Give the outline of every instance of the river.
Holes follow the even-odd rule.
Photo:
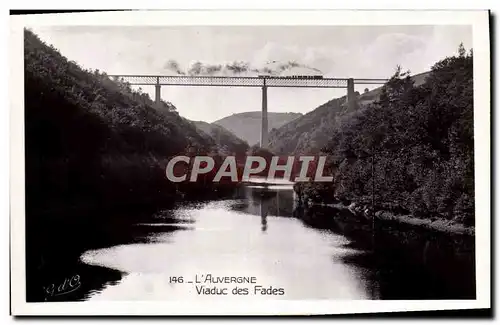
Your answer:
[[[185,202],[168,209],[160,210],[134,224],[130,236],[125,241],[117,239],[115,245],[111,242],[103,248],[89,249],[81,253],[77,266],[72,268],[67,277],[78,275],[78,280],[82,285],[74,300],[102,300],[113,301],[201,299],[357,299],[427,299],[472,297],[474,289],[469,285],[459,290],[445,286],[439,277],[423,272],[395,256],[374,253],[371,241],[362,240],[362,236],[352,236],[345,226],[338,227],[325,223],[311,223],[294,209],[293,189],[290,184],[272,186],[246,186],[229,198],[202,202]],[[228,283],[216,284],[206,278],[239,277],[253,278],[254,283]],[[202,294],[205,289],[220,290],[225,289],[225,294]],[[232,291],[235,287],[248,289],[236,295]],[[335,220],[330,214],[327,219]],[[471,280],[469,275],[466,282]]]

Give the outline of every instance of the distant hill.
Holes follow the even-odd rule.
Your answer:
[[[213,123],[221,126],[235,134],[239,138],[248,142],[249,145],[254,145],[260,142],[261,120],[261,111],[254,111],[252,112],[247,112],[234,114],[213,122]],[[270,131],[278,128],[302,116],[302,113],[280,113],[268,112],[268,128]]]
[[[351,110],[345,105],[346,101],[346,96],[328,101],[310,112],[284,125],[270,133],[270,140],[269,149],[277,154],[295,154],[318,153],[331,137],[334,130],[338,127],[340,120],[350,114],[352,114],[361,106],[366,106],[379,98],[382,86],[362,94],[358,94],[358,105],[356,109]],[[416,86],[423,84],[429,72],[416,75],[412,77]]]
[[[210,136],[217,145],[218,150],[221,154],[244,153],[250,148],[247,142],[241,139],[236,136],[231,132],[221,126],[216,124],[212,124],[202,121],[192,121],[197,128],[205,133]]]

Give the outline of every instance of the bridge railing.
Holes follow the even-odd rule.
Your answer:
[[[161,86],[165,85],[190,86],[222,86],[245,87],[288,87],[325,88],[348,88],[348,78],[324,78],[278,77],[274,76],[264,77],[217,76],[160,76],[138,75],[112,75],[109,77],[121,79],[133,85],[152,85]],[[386,82],[386,79],[353,79],[354,84],[381,84]]]

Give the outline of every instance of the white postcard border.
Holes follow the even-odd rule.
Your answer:
[[[218,315],[333,314],[433,310],[487,308],[491,306],[490,288],[491,284],[490,191],[490,63],[489,18],[487,11],[371,11],[367,10],[343,11],[318,10],[308,11],[262,11],[258,10],[246,11],[241,10],[233,11],[210,10],[206,11],[149,11],[59,14],[20,16],[11,16],[9,88],[11,108],[10,115],[10,166],[11,286],[11,307],[13,315]],[[476,257],[476,278],[477,300],[407,300],[387,301],[365,300],[317,300],[297,301],[265,300],[248,302],[242,301],[202,301],[198,303],[193,301],[133,302],[77,302],[25,303],[25,255],[24,146],[24,85],[23,28],[37,25],[180,25],[371,25],[473,25],[474,77],[474,121],[475,155]]]

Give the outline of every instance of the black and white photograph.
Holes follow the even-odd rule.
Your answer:
[[[476,308],[490,308],[490,97],[489,16],[487,11],[416,11],[216,12],[132,11],[35,14],[11,17],[11,77],[16,99],[11,101],[11,281],[13,315],[304,315]]]

